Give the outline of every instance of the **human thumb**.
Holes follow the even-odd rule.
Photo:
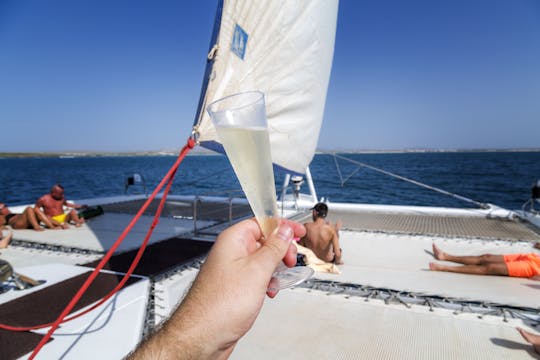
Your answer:
[[[281,223],[277,229],[273,231],[271,235],[265,240],[262,246],[257,253],[257,262],[266,268],[269,272],[273,272],[276,267],[284,257],[292,241],[294,234],[293,228],[288,223]]]

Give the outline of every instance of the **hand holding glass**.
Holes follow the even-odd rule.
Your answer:
[[[264,93],[257,91],[253,91],[228,96],[210,104],[207,109],[212,119],[216,131],[257,220],[266,239],[279,224],[276,195],[264,98]],[[276,290],[291,287],[298,284],[312,276],[313,270],[308,267],[297,267],[290,269],[280,264],[273,276],[274,280],[268,290]]]

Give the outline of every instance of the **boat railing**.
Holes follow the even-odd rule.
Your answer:
[[[530,213],[531,214],[536,215],[540,215],[540,211],[536,210],[535,207],[535,203],[539,203],[540,205],[540,180],[538,180],[532,185],[531,190],[531,196],[522,206],[522,210],[524,214]]]
[[[208,216],[205,217],[201,216],[202,208],[203,203],[208,202],[219,204],[225,204],[227,205],[225,209],[221,208],[217,208],[209,213],[218,214],[221,219],[226,218],[218,223],[221,225],[224,223],[228,224],[232,224],[235,218],[234,212],[235,206],[248,204],[246,199],[240,196],[242,190],[234,189],[230,189],[220,192],[210,192],[198,195],[195,196],[192,201],[193,217],[193,231],[194,235],[199,235],[203,233],[202,230],[208,227],[208,225],[201,226],[199,221],[208,220]],[[206,211],[206,215],[208,215],[209,211]]]
[[[241,189],[229,189],[218,192],[209,192],[195,196],[192,201],[192,205],[193,231],[194,235],[199,235],[203,234],[208,225],[200,225],[201,220],[202,221],[208,220],[209,212],[211,215],[218,214],[220,218],[225,219],[219,222],[219,226],[225,224],[231,225],[234,221],[245,217],[246,215],[245,211],[235,214],[235,210],[241,205],[244,206],[249,205]],[[212,211],[205,210],[207,216],[202,216],[202,205],[206,203],[227,204],[226,209],[218,208]],[[294,191],[293,185],[289,185],[282,188],[278,189],[278,193],[287,194],[288,191]],[[283,216],[283,201],[281,201],[281,216]]]

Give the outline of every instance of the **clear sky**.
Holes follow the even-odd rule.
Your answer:
[[[329,150],[429,148],[540,148],[540,1],[536,0],[370,0],[341,0],[340,4],[334,60],[319,148]],[[0,152],[101,151],[138,151],[179,149],[189,136],[198,100],[217,0],[136,1],[90,0],[0,0]]]

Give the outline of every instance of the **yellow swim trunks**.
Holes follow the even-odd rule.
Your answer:
[[[68,214],[58,214],[60,215],[53,216],[52,219],[58,222],[58,223],[63,224],[65,222],[67,215]]]

